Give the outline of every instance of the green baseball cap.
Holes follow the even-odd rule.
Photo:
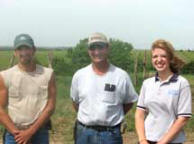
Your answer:
[[[21,34],[17,35],[14,41],[14,49],[16,49],[22,46],[26,46],[30,48],[34,48],[34,42],[31,36],[27,34]]]

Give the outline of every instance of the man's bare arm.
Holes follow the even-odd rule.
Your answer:
[[[18,133],[18,129],[15,126],[13,122],[9,116],[6,111],[6,107],[8,102],[8,92],[6,87],[4,83],[4,81],[1,75],[0,76],[0,122],[8,131],[14,135],[17,133]]]

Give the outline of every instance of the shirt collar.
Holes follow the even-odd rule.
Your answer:
[[[178,79],[178,74],[174,73],[172,77],[167,81],[169,82],[176,82]],[[157,72],[155,75],[155,82],[159,81],[159,77]]]

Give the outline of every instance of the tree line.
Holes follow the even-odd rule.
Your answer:
[[[111,63],[127,71],[128,72],[133,73],[134,71],[134,65],[137,59],[137,72],[143,72],[143,67],[145,67],[148,72],[150,71],[154,71],[154,70],[151,63],[151,58],[150,51],[146,49],[146,61],[144,57],[144,53],[145,54],[143,50],[135,50],[137,52],[134,52],[134,47],[131,43],[125,42],[121,40],[117,39],[110,39],[110,52],[109,59]],[[87,43],[88,39],[87,38],[80,40],[78,44],[74,47],[67,49],[67,57],[71,60],[67,62],[65,58],[54,57],[53,60],[53,67],[56,73],[56,74],[65,75],[72,75],[76,70],[89,64],[90,63],[90,59],[87,50],[88,45]],[[192,61],[187,62],[183,69],[182,69],[181,73],[186,74],[190,74],[194,73],[194,60],[190,60]],[[194,53],[194,51],[190,51],[189,53]]]

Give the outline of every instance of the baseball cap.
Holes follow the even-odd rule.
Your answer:
[[[108,44],[109,42],[107,38],[104,34],[100,33],[94,33],[90,35],[88,39],[88,43],[89,47],[91,44],[98,43],[104,43]]]
[[[26,34],[20,34],[18,35],[17,35],[14,41],[14,49],[16,49],[22,46],[26,46],[30,48],[33,48],[34,46],[34,42],[30,35]]]

